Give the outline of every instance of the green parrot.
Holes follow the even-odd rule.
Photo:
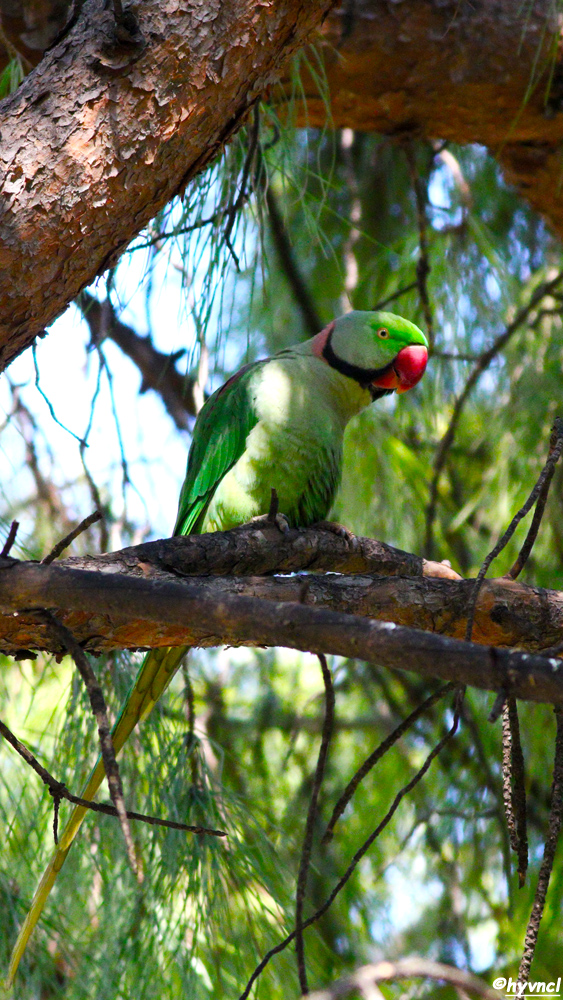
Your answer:
[[[421,330],[408,320],[387,312],[353,311],[335,320],[309,341],[286,349],[270,358],[244,366],[207,400],[196,421],[174,532],[175,536],[231,529],[269,511],[272,487],[277,491],[279,510],[291,527],[306,527],[326,518],[340,480],[344,429],[350,419],[374,400],[393,392],[404,393],[421,379],[427,363],[427,341]],[[147,654],[113,729],[114,752],[119,752],[138,722],[146,718],[174,675],[188,647],[155,649]],[[8,985],[13,981],[21,956],[86,813],[85,807],[75,807],[40,883],[15,944],[10,963]],[[83,790],[82,797],[91,801],[105,777],[103,764],[98,760]]]

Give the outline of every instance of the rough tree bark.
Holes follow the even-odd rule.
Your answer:
[[[0,559],[0,650],[23,657],[30,648],[60,652],[60,641],[31,609],[49,606],[89,651],[173,645],[286,645],[293,648],[375,659],[382,664],[496,690],[505,684],[520,698],[563,703],[563,661],[529,654],[563,642],[563,594],[529,587],[511,580],[486,581],[476,609],[474,636],[481,649],[459,641],[465,631],[466,611],[473,581],[424,578],[429,568],[422,559],[371,539],[358,539],[356,549],[329,533],[313,529],[281,537],[277,528],[244,528],[222,533],[162,540],[102,556],[71,558],[53,566]],[[326,575],[248,577],[249,573],[295,572],[303,569],[333,571]],[[529,652],[508,656],[499,646],[516,646]]]
[[[194,0],[181,6],[174,0],[146,0],[137,11],[146,48],[120,58],[113,41],[111,15],[100,0],[86,0],[81,18],[66,38],[48,53],[14,96],[3,103],[0,125],[0,183],[5,202],[0,222],[0,369],[26,347],[84,286],[113,261],[136,232],[211,159],[238,126],[288,56],[299,47],[330,5],[329,0],[261,0]],[[424,136],[487,144],[522,192],[559,233],[563,233],[563,196],[560,155],[563,132],[563,74],[557,14],[550,0],[535,0],[524,9],[512,0],[488,0],[477,5],[468,0],[349,0],[336,6],[323,25],[324,50],[334,123],[397,137]],[[325,124],[327,112],[311,80],[304,76],[308,123]],[[46,33],[54,10],[64,10],[64,1],[45,0],[39,5],[26,0],[22,6],[43,8]]]
[[[124,583],[123,577],[112,574],[101,582],[100,574],[30,563],[5,567],[0,577],[5,582],[0,594],[0,604],[14,615],[16,607],[43,608],[48,602],[55,610],[83,615],[85,609],[95,610],[97,620],[122,621],[128,630],[133,616],[135,626],[140,620],[154,624],[152,646],[168,645],[171,631],[176,633],[176,644],[206,646],[220,645],[284,646],[298,650],[371,660],[384,667],[411,671],[423,676],[476,687],[527,700],[563,705],[563,661],[559,658],[509,651],[496,647],[486,647],[352,614],[344,614],[295,602],[285,603],[245,596],[206,596],[197,584],[160,582],[133,578]],[[51,635],[47,626],[43,642],[62,655],[59,638]]]
[[[135,7],[140,35],[139,45],[123,46],[116,39],[113,12],[100,0],[86,0],[77,23],[60,43],[50,50],[13,96],[3,102],[0,126],[0,188],[3,200],[0,218],[0,370],[35,339],[87,283],[111,264],[139,230],[212,159],[240,125],[285,61],[300,47],[331,4],[331,0],[201,0],[147,0]]]

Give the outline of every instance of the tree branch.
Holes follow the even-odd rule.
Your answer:
[[[490,347],[482,353],[467,379],[464,387],[454,404],[449,424],[438,445],[434,459],[434,469],[429,491],[429,500],[426,513],[426,530],[425,549],[427,557],[431,557],[433,553],[433,526],[437,508],[439,480],[450,448],[453,443],[463,409],[476,383],[492,362],[513,336],[522,326],[532,312],[545,296],[550,295],[563,281],[563,271],[560,271],[554,278],[535,289],[528,302],[523,306],[501,334],[497,336]]]
[[[156,349],[150,336],[142,337],[119,319],[110,300],[100,301],[84,290],[76,301],[89,328],[92,344],[99,345],[106,337],[118,345],[137,367],[141,375],[140,394],[152,390],[159,394],[166,409],[179,431],[189,429],[188,416],[195,418],[197,411],[194,393],[196,379],[188,374],[182,374],[176,367],[176,363],[185,352],[181,351],[171,354],[164,354]]]
[[[143,872],[136,854],[124,802],[123,787],[113,744],[105,699],[92,667],[84,651],[71,632],[48,611],[40,611],[40,615],[66,650],[72,657],[85,686],[97,727],[101,754],[111,799],[120,823],[130,864],[140,886],[143,880]]]
[[[115,65],[115,17],[102,0],[85,0],[76,22],[2,106],[3,116],[0,144],[0,189],[4,200],[0,231],[2,267],[0,273],[0,370],[32,342],[95,277],[113,264],[134,236],[213,159],[242,124],[259,97],[328,11],[332,0],[313,0],[305,5],[295,0],[274,0],[266,5],[244,0],[206,0],[204,18],[196,7],[171,0],[147,0],[136,8],[140,36],[147,41]]]
[[[55,811],[59,800],[64,799],[75,805],[81,806],[89,810],[116,817],[118,813],[116,808],[107,804],[84,799],[71,793],[64,784],[53,777],[37,760],[29,750],[0,719],[0,734],[16,751],[37,774],[48,788],[55,801]],[[128,810],[126,813],[127,819],[139,821],[149,825],[199,834],[205,834],[220,837],[227,837],[226,831],[181,823]],[[57,839],[55,834],[55,844]]]
[[[320,748],[309,802],[297,881],[296,894],[295,928],[297,963],[300,986],[303,993],[307,995],[308,991],[303,934],[303,913],[315,826],[318,814],[318,801],[334,726],[335,696],[332,675],[324,654],[320,654],[319,657],[325,689],[325,714]]]
[[[290,531],[282,536],[277,526],[267,524],[196,536],[161,540],[99,556],[69,557],[56,565],[103,575],[99,587],[112,574],[114,587],[127,594],[130,579],[171,583],[180,579],[190,575],[200,594],[216,602],[237,594],[283,602],[300,601],[315,607],[380,619],[460,638],[464,636],[473,581],[425,578],[422,574],[444,568],[370,538],[356,538],[353,550],[344,539],[324,530]],[[476,609],[473,640],[481,644],[514,647],[537,653],[548,649],[553,656],[563,641],[563,593],[536,588],[504,578],[484,581]],[[149,623],[132,607],[127,621],[122,615],[101,615],[94,599],[93,605],[59,610],[59,616],[88,651],[200,642],[187,620],[179,626]],[[0,615],[0,651],[23,658],[29,649],[52,649],[47,634],[31,615]],[[2,565],[7,568],[19,565],[9,558]],[[74,586],[80,586],[85,578],[77,575]],[[271,578],[274,572],[295,575]],[[53,603],[45,591],[42,603]],[[31,602],[23,597],[20,608]]]
[[[563,194],[560,182],[560,146],[563,135],[562,94],[562,54],[558,44],[560,30],[555,9],[548,0],[534,0],[527,6],[525,19],[512,0],[476,5],[455,0],[422,3],[418,0],[390,4],[376,0],[354,0],[353,5],[339,3],[322,24],[322,53],[326,77],[321,86],[329,91],[331,123],[336,126],[376,132],[403,140],[410,136],[483,144],[497,156],[510,181],[559,234],[563,234]],[[326,128],[326,100],[314,76],[303,65],[300,80],[306,98],[297,113],[298,124]],[[289,74],[283,81],[284,96],[292,91]]]
[[[324,903],[311,915],[303,925],[303,929],[318,921],[330,908],[337,897],[356,869],[359,863],[366,854],[371,846],[389,823],[402,801],[423,778],[434,760],[439,754],[443,748],[456,733],[459,722],[462,698],[458,692],[454,701],[455,706],[453,722],[450,728],[429,753],[421,766],[407,784],[399,790],[386,814],[369,836],[355,853],[345,872],[339,879]],[[253,972],[239,1000],[246,1000],[254,983],[272,957],[284,950],[287,946],[296,937],[296,931],[292,931],[276,946],[267,953]]]
[[[499,1000],[503,995],[487,985],[483,980],[464,970],[416,956],[392,961],[384,960],[374,965],[365,966],[326,989],[309,995],[309,1000],[337,1000],[360,992],[367,998],[371,996],[370,991],[376,983],[418,978],[448,983],[470,995],[488,1000]]]
[[[314,653],[327,653],[376,661],[379,665],[497,692],[501,690],[516,698],[563,705],[563,664],[561,660],[459,641],[391,623],[299,604],[235,595],[208,594],[207,581],[173,582],[82,571],[54,565],[23,564],[9,558],[0,562],[0,606],[6,613],[1,623],[23,623],[25,633],[25,610],[56,607],[58,616],[86,647],[99,650],[109,647],[104,637],[109,621],[120,625],[112,641],[114,647],[139,647],[140,640],[150,638],[152,646],[171,645],[211,646],[222,645],[284,646]],[[46,630],[36,633],[37,647],[62,652],[60,645]],[[78,635],[86,615],[86,635]],[[456,586],[443,580],[434,583]]]

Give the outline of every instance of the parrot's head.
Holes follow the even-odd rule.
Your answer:
[[[416,385],[424,373],[428,358],[428,342],[423,332],[413,323],[397,315],[386,312],[352,311],[329,324],[313,341],[313,351],[333,368],[353,379],[369,391],[374,400],[393,391],[402,393]]]

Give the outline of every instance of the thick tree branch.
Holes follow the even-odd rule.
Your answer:
[[[83,575],[71,574],[75,588],[85,586],[84,603],[59,604],[57,614],[88,651],[184,644],[214,644],[205,640],[188,617],[178,622],[146,620],[130,595],[130,587],[138,581],[168,583],[189,576],[201,597],[217,603],[241,595],[267,601],[296,602],[345,614],[354,614],[460,638],[464,636],[473,581],[426,578],[422,573],[441,567],[372,539],[358,538],[353,549],[346,540],[324,530],[291,531],[283,537],[276,526],[246,527],[227,532],[162,540],[100,556],[72,557],[58,563],[58,567],[88,571]],[[518,582],[503,578],[485,581],[477,604],[473,640],[483,645],[516,646],[532,653],[563,643],[563,593],[525,586]],[[27,649],[54,650],[47,633],[32,616],[0,614],[0,650],[21,657]],[[117,595],[121,592],[127,604],[111,613],[86,595],[110,584]],[[0,595],[13,587],[26,566],[7,559],[0,566],[13,567],[7,574],[0,571]],[[43,589],[40,604],[56,605],[54,595]],[[33,601],[21,593],[20,608],[32,605]],[[49,587],[49,577],[36,578],[45,589]],[[300,575],[272,577],[273,572]],[[177,597],[182,593],[182,582],[178,582]]]
[[[421,675],[508,694],[525,700],[563,704],[563,664],[562,660],[458,641],[407,627],[294,603],[287,603],[246,596],[208,596],[200,581],[180,583],[96,573],[57,566],[18,562],[9,558],[0,564],[0,605],[6,615],[0,621],[21,621],[25,629],[24,609],[57,608],[57,615],[89,649],[107,648],[108,620],[122,624],[119,631],[120,647],[137,646],[150,635],[151,645],[223,645],[283,646],[315,653],[328,653],[374,661],[387,668],[411,670]],[[46,633],[36,646],[63,652]],[[79,635],[83,621],[88,620],[87,635]]]
[[[324,56],[333,124],[393,136],[439,138],[461,143],[485,144],[504,166],[508,177],[537,210],[546,216],[555,230],[563,235],[563,192],[560,182],[560,148],[563,137],[562,49],[557,45],[560,31],[557,12],[550,0],[535,0],[526,7],[526,16],[513,0],[488,0],[479,4],[457,0],[404,0],[400,4],[376,0],[342,0],[323,22]],[[306,68],[301,72],[306,101],[298,122],[320,127],[326,126],[325,100]]]
[[[143,45],[126,57],[116,49],[115,20],[101,0],[85,0],[76,24],[46,56],[15,93],[3,102],[0,155],[3,207],[0,219],[0,370],[30,344],[87,283],[113,263],[135,234],[176,194],[213,159],[238,128],[288,58],[302,45],[331,5],[331,0],[272,0],[258,5],[250,0],[206,0],[205,4],[179,4],[174,0],[147,0],[135,8]]]

